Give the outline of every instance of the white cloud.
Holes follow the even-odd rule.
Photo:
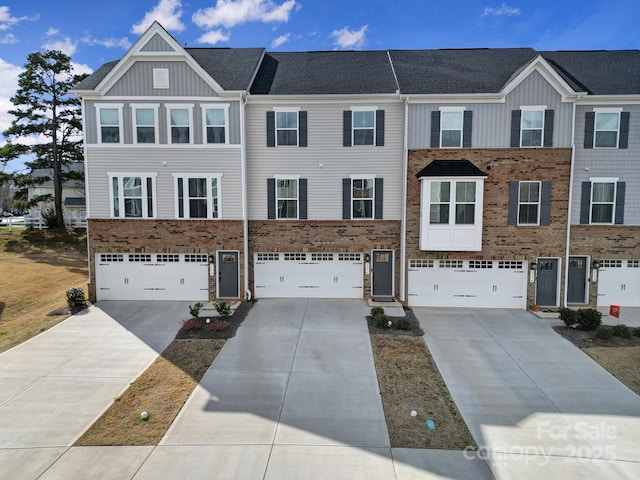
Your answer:
[[[71,66],[72,74],[74,75],[89,74],[93,73],[93,69],[89,66],[85,64],[82,64],[71,61]]]
[[[103,39],[98,39],[89,34],[81,38],[81,42],[91,46],[99,45],[108,48],[121,48],[125,50],[129,49],[132,44],[127,37],[123,37],[119,38],[111,37]]]
[[[364,25],[358,30],[350,30],[348,26],[339,30],[335,30],[329,35],[335,39],[335,43],[338,47],[346,49],[351,48],[362,48],[366,41],[366,31],[369,25]]]
[[[22,68],[11,64],[0,58],[0,132],[2,132],[9,127],[14,117],[7,112],[11,109],[15,106],[10,102],[10,98],[15,95],[18,87],[18,75],[22,72]]]
[[[48,42],[42,45],[44,49],[49,50],[57,50],[62,52],[71,57],[76,52],[77,48],[77,42],[73,42],[69,37],[66,37],[62,40],[56,40]]]
[[[52,27],[50,27],[47,31],[45,35],[48,36],[54,36],[59,34],[59,29]]]
[[[485,7],[482,17],[491,16],[516,16],[521,14],[521,10],[507,5],[503,3],[500,7]]]
[[[271,44],[271,48],[276,48],[288,42],[290,39],[291,33],[286,33],[288,34],[282,35],[273,40]]]
[[[213,30],[206,33],[201,36],[196,42],[202,44],[209,44],[214,45],[219,42],[227,42],[230,38],[230,32],[223,32],[221,28],[218,30]]]
[[[8,6],[0,6],[0,31],[8,30],[13,26],[25,20],[29,20],[27,16],[19,17],[15,17],[10,14]]]
[[[293,9],[296,5],[296,0],[288,0],[279,5],[270,0],[217,0],[216,6],[198,10],[192,17],[194,23],[200,27],[209,28],[220,26],[228,28],[241,24],[252,21],[267,23],[274,22],[287,22]]]
[[[0,44],[14,44],[18,43],[18,41],[16,37],[11,33],[9,33],[0,38]]]
[[[163,27],[169,31],[176,31],[180,32],[185,30],[185,26],[180,19],[183,13],[181,0],[160,0],[157,6],[146,13],[143,19],[138,23],[132,26],[131,32],[139,35],[145,32],[154,21],[158,21]]]

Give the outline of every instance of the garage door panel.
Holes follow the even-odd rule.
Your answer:
[[[636,307],[640,306],[640,260],[634,259],[606,259],[600,261],[600,268],[598,272],[597,293],[597,306],[603,306],[617,305],[621,306]]]

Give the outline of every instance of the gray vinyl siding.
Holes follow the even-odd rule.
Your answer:
[[[159,34],[155,34],[144,46],[140,51],[147,52],[170,52],[175,51]]]
[[[106,94],[106,96],[140,96],[163,97],[179,96],[194,97],[209,97],[218,96],[215,92],[186,62],[180,61],[136,61]],[[169,72],[169,89],[153,89],[153,68],[167,68]]]
[[[547,109],[554,110],[554,124],[553,147],[569,147],[571,143],[571,126],[572,104],[562,102],[559,94],[546,81],[539,73],[534,72],[505,97],[505,103],[433,104],[409,104],[409,112],[408,145],[410,149],[430,149],[431,118],[431,112],[436,111],[442,106],[462,106],[473,112],[472,143],[472,148],[510,148],[511,111],[516,110],[525,105],[546,105]]]
[[[342,179],[354,174],[374,175],[384,179],[384,220],[399,220],[401,216],[401,203],[403,147],[403,106],[400,102],[388,103],[370,101],[361,105],[376,106],[380,110],[385,110],[385,121],[384,146],[343,146],[343,112],[358,103],[337,103],[315,104],[293,103],[289,105],[308,112],[308,147],[267,147],[266,122],[266,112],[272,110],[272,106],[248,104],[246,111],[247,134],[248,212],[250,220],[267,219],[267,178],[274,178],[274,174],[297,175],[308,180],[307,195],[308,220],[342,220]]]
[[[165,146],[161,148],[136,147],[112,148],[94,146],[87,148],[91,218],[111,218],[108,173],[134,172],[136,173],[157,172],[156,183],[157,219],[175,219],[175,208],[174,173],[183,174],[222,174],[221,189],[222,219],[231,220],[242,220],[241,173],[240,147],[217,149],[202,147],[175,147]]]
[[[571,224],[579,224],[580,217],[581,195],[580,185],[592,177],[609,178],[618,177],[620,182],[626,182],[624,221],[625,225],[640,225],[640,198],[640,105],[599,105],[595,108],[613,108],[620,107],[626,112],[630,112],[628,148],[624,149],[595,148],[589,149],[584,149],[585,112],[593,112],[594,106],[577,106],[576,111],[576,124],[574,185],[572,201]]]
[[[123,104],[123,140],[125,144],[133,144],[133,125],[131,104],[141,104],[145,103],[158,104],[159,140],[159,144],[167,144],[167,108],[174,104],[193,104],[194,144],[203,144],[202,103],[209,104],[216,102],[204,102],[182,101],[178,99],[174,102],[160,102],[151,100],[145,101],[119,101],[115,99],[107,99],[103,102],[85,101],[86,129],[85,135],[87,144],[96,144],[98,140],[96,104],[107,103]],[[240,105],[238,101],[223,101],[224,104],[229,103],[229,123],[228,132],[230,145],[240,145]]]

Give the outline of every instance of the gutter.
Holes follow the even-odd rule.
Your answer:
[[[91,264],[92,266],[91,257],[90,244],[89,225],[89,221],[91,217],[90,209],[89,178],[89,168],[87,150],[86,131],[87,133],[86,121],[87,111],[86,113],[85,97],[80,96],[81,103],[82,121],[83,153],[84,174],[85,192],[85,212],[87,225],[86,227],[87,231],[86,238],[87,254],[88,276],[88,288],[91,283]],[[95,293],[97,299],[97,290]]]
[[[249,288],[249,260],[248,256],[249,252],[248,243],[248,211],[247,207],[248,201],[247,194],[247,168],[245,119],[246,94],[242,93],[240,101],[240,119],[241,141],[241,179],[242,201],[243,236],[243,243],[244,259],[243,263],[244,279],[244,289],[247,301],[252,298]]]

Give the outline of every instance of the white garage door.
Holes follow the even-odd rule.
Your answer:
[[[254,254],[254,274],[255,294],[257,298],[309,297],[314,298],[363,298],[363,265],[362,254],[358,253],[265,253]]]
[[[525,261],[447,260],[417,260],[409,260],[408,281],[408,304],[414,306],[463,307],[488,308],[526,308],[527,267]]]
[[[622,306],[640,306],[640,260],[615,260],[601,260],[598,273],[597,294],[597,306],[603,306],[617,305]]]
[[[98,300],[141,300],[206,301],[208,297],[208,256],[203,254],[107,254],[96,254],[96,294]]]

